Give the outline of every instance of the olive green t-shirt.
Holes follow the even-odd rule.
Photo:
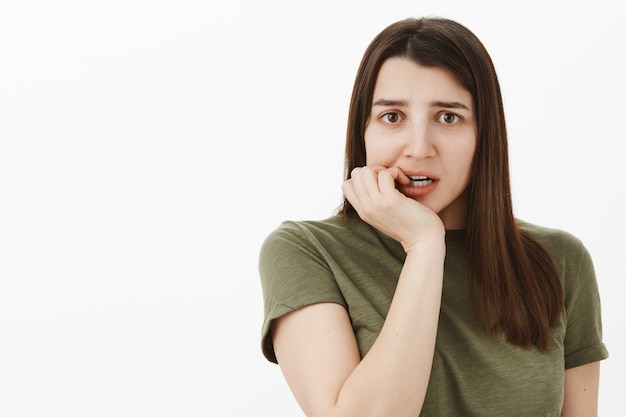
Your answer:
[[[472,313],[468,290],[468,260],[465,249],[465,231],[447,231],[446,236],[446,252],[442,298],[435,352],[430,380],[421,416],[514,416],[519,417],[560,416],[563,399],[564,370],[607,358],[608,353],[603,343],[599,294],[591,258],[580,240],[565,232],[520,222],[520,226],[534,237],[550,255],[563,282],[565,294],[565,308],[558,323],[552,330],[552,345],[549,351],[543,353],[534,348],[521,348],[485,334]],[[259,267],[264,299],[265,316],[262,329],[262,352],[269,361],[276,362],[269,330],[273,320],[291,311],[314,303],[331,302],[344,306],[349,313],[361,356],[365,356],[379,334],[389,308],[406,255],[400,244],[354,216],[334,216],[322,221],[285,222],[268,236],[261,249]]]

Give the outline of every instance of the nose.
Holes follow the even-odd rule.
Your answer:
[[[435,157],[436,152],[433,140],[432,134],[426,124],[414,123],[407,129],[406,134],[404,152],[404,156],[415,159],[423,159]]]

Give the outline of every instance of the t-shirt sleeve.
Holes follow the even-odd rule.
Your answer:
[[[302,226],[294,222],[285,222],[265,239],[260,251],[259,260],[259,270],[264,303],[264,315],[261,345],[263,354],[269,361],[277,363],[271,338],[270,329],[272,321],[290,312],[308,305],[323,302],[332,302],[347,306],[333,275],[324,258],[324,251],[315,237]]]
[[[565,353],[565,368],[568,369],[608,358],[608,352],[602,340],[602,330],[601,307],[598,286],[591,256],[582,243],[577,242],[577,247],[568,254],[575,257],[570,265],[571,269],[565,278],[565,312],[567,323],[564,345]]]

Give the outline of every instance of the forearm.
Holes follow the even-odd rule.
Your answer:
[[[422,243],[407,255],[389,311],[382,329],[374,345],[344,383],[337,399],[334,416],[415,416],[419,415],[427,389],[433,357],[441,299],[445,245],[443,240]]]
[[[600,362],[593,362],[588,364],[565,370],[564,385],[564,400],[561,417],[576,417],[580,416],[589,417],[597,417],[599,384],[600,372]]]

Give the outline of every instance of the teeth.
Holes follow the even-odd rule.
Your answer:
[[[425,176],[408,176],[411,181],[410,185],[414,187],[424,187],[429,185],[433,183],[433,180]]]

